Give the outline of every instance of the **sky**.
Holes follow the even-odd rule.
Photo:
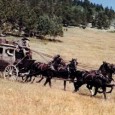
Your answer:
[[[115,10],[115,0],[88,0],[92,2],[92,3],[101,4],[105,7],[107,7],[107,5],[110,9],[112,7],[113,10]]]

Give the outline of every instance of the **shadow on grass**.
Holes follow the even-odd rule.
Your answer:
[[[37,39],[48,42],[56,42],[54,43],[58,42],[61,43],[62,41],[58,39],[52,38],[47,38],[43,36],[37,36],[36,39]]]
[[[51,42],[58,43],[56,42],[61,43],[63,42],[61,40],[53,39],[43,38],[45,39],[40,39],[42,41],[47,42]],[[38,39],[40,38],[36,38]]]
[[[92,96],[89,94],[83,93],[79,93],[79,95],[90,97],[92,98],[103,99],[103,97],[98,95],[94,96]]]

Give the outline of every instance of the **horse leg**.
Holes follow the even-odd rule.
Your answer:
[[[50,78],[46,78],[46,80],[44,84],[45,87],[48,82],[49,82],[49,83],[51,86],[50,82],[51,84]]]
[[[66,91],[66,81],[64,79],[64,91]]]
[[[98,90],[97,92],[99,93],[103,93],[103,89],[102,91]]]
[[[22,82],[24,80],[24,76],[22,76]]]
[[[105,92],[107,93],[111,93],[113,89],[113,87],[111,87],[110,91]]]
[[[24,81],[25,82],[27,82],[30,76],[28,75],[27,75]]]
[[[105,93],[111,93],[113,89],[113,86],[115,85],[113,85],[109,84],[111,85],[106,85],[106,87],[112,88],[110,90]],[[98,89],[98,93],[103,93],[103,91],[99,91]]]
[[[39,83],[44,79],[43,75],[40,80],[35,83]]]
[[[33,72],[31,70],[30,72],[26,77],[24,81],[27,82],[31,81],[32,77],[33,76],[34,76]]]
[[[25,76],[26,75],[22,75],[21,77],[23,82],[26,78],[25,77]]]
[[[35,80],[35,75],[33,79],[31,82],[32,84]]]
[[[87,87],[89,89],[93,88],[90,86],[92,85],[87,84],[86,88]]]
[[[76,87],[77,83],[76,85],[77,82],[72,83],[74,84],[74,92],[77,92],[78,90],[77,85]]]
[[[103,88],[102,86],[104,98],[106,100],[107,99],[106,96],[106,87],[104,86]]]
[[[106,87],[112,88],[110,89],[111,90],[105,93],[111,93],[113,89],[113,85],[107,85]]]
[[[87,86],[86,86],[89,90],[91,94],[92,97],[94,94],[93,90],[92,89],[92,85],[87,84]]]
[[[49,78],[49,83],[50,89],[52,85],[51,82],[51,78]]]
[[[83,84],[82,82],[74,82],[74,89],[75,87],[74,92],[77,92],[79,89]]]
[[[98,87],[95,87],[95,91],[93,95],[91,96],[95,96],[96,95],[98,91]]]
[[[31,76],[33,75],[29,76],[27,82],[31,82],[33,76]]]

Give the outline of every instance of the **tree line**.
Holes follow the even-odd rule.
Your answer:
[[[92,3],[88,0],[41,0],[0,0],[0,29],[4,34],[7,30],[8,31],[18,30],[19,35],[20,35],[22,31],[26,34],[30,36],[39,35],[61,36],[63,35],[63,31],[62,27],[65,26],[85,26],[89,23],[91,23],[93,28],[94,27],[95,27],[99,29],[105,29],[109,28],[112,20],[115,19],[115,11],[111,8],[106,7],[105,9],[102,5],[100,5]]]

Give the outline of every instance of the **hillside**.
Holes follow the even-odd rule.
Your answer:
[[[65,0],[47,0],[47,3],[46,0],[12,0],[8,1],[0,0],[0,10],[1,17],[0,18],[0,35],[2,36],[5,34],[11,35],[11,34],[15,35],[20,36],[24,34],[27,36],[47,35],[55,36],[60,35],[61,37],[63,33],[62,28],[64,25],[65,27],[72,26],[81,27],[85,28],[88,26],[95,28],[102,29],[109,29],[113,20],[115,19],[115,12],[112,8],[106,7],[105,7],[101,4],[97,4],[93,3],[89,0],[66,0],[66,3]],[[114,26],[114,22],[112,25]]]
[[[32,49],[34,49],[43,52],[47,54],[49,54],[53,56],[57,54],[59,54],[66,60],[71,60],[71,58],[77,58],[80,66],[80,63],[83,67],[84,69],[84,66],[88,66],[85,68],[88,69],[87,67],[91,67],[89,69],[93,68],[91,69],[97,68],[101,65],[103,61],[105,61],[113,63],[115,62],[115,52],[114,54],[115,46],[114,47],[115,39],[115,34],[113,33],[108,32],[95,29],[92,29],[88,28],[84,30],[85,29],[80,29],[76,27],[77,28],[72,27],[74,28],[68,28],[68,31],[65,31],[64,36],[65,37],[58,38],[56,39],[62,40],[62,43],[55,43],[44,41],[45,42],[38,40],[38,43],[36,42],[35,41],[31,43]],[[36,57],[39,58],[41,57]]]
[[[1,79],[0,82],[0,114],[3,115],[58,115],[77,115],[75,114],[84,115],[114,115],[115,111],[115,91],[113,90],[112,94],[107,94],[107,98],[106,102],[103,98],[103,95],[98,95],[95,97],[90,97],[90,94],[88,90],[84,87],[82,87],[78,93],[72,93],[73,89],[73,85],[68,83],[67,86],[67,91],[63,91],[63,82],[61,81],[57,81],[53,80],[52,83],[52,88],[49,88],[49,86],[43,87],[43,84],[44,80],[41,84],[37,84],[23,83],[13,82]],[[85,29],[85,30],[77,28],[68,28],[68,31],[65,32],[63,38],[57,38],[63,41],[61,42],[63,43],[56,43],[38,40],[31,40],[31,44],[32,49],[54,56],[56,54],[61,54],[62,57],[66,60],[71,60],[71,58],[77,58],[77,59],[79,63],[79,70],[80,68],[88,70],[93,69],[97,69],[102,62],[105,61],[110,62],[115,64],[115,52],[114,54],[115,48],[114,44],[115,42],[115,34],[113,33],[91,29]],[[33,53],[34,58],[35,58],[39,61],[45,61],[46,58],[49,61],[50,60],[45,57],[44,59],[36,54]]]

